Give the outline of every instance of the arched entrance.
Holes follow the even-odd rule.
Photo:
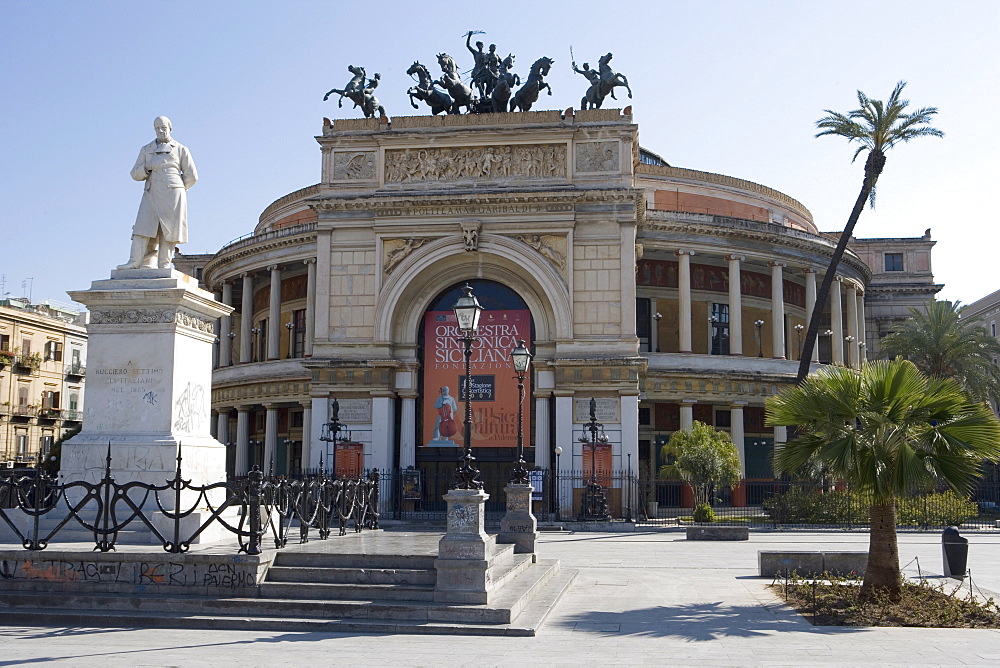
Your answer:
[[[466,391],[463,347],[458,340],[452,307],[461,295],[461,288],[467,281],[483,308],[478,337],[471,356],[473,424],[472,446],[486,491],[492,496],[486,510],[503,510],[503,488],[510,476],[516,457],[518,391],[509,353],[522,337],[530,346],[534,338],[533,318],[526,302],[518,293],[502,283],[485,279],[471,279],[455,283],[438,294],[429,304],[425,311],[417,337],[420,368],[418,387],[416,462],[427,489],[426,499],[440,499],[447,490],[462,450]],[[525,381],[524,419],[522,424],[526,461],[530,469],[535,459],[531,426],[533,422],[532,382],[529,376]]]

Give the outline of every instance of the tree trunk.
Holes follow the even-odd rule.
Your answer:
[[[871,524],[868,563],[860,593],[861,600],[869,599],[877,593],[886,593],[892,601],[898,601],[901,595],[901,580],[896,529],[896,515],[894,499],[885,504],[872,504],[870,511]]]
[[[866,162],[864,182],[848,221],[841,235],[819,289],[801,350],[796,385],[801,384],[809,372],[813,349],[817,340],[822,316],[837,269],[855,229],[858,220],[884,166],[886,156],[880,151],[871,151]]]

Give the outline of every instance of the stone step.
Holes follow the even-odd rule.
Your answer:
[[[334,568],[283,566],[273,566],[268,570],[266,582],[350,584],[360,585],[371,584],[387,585],[389,584],[434,585],[436,581],[436,571],[424,569],[370,568],[358,568],[354,567]]]
[[[320,553],[314,553],[279,551],[275,557],[274,566],[321,568],[399,569],[422,570],[433,570],[436,555],[378,554]]]
[[[385,621],[354,619],[323,619],[272,617],[238,617],[198,615],[186,615],[175,613],[106,612],[96,613],[26,609],[15,612],[0,611],[0,624],[8,626],[150,628],[239,630],[294,632],[449,635],[532,637],[536,634],[537,627],[526,627],[516,624],[471,624],[399,620]]]
[[[260,598],[272,598],[302,600],[322,600],[429,601],[433,600],[434,585],[369,584],[365,585],[348,584],[277,582],[266,581],[259,586]]]
[[[524,570],[513,578],[490,605],[449,605],[415,601],[331,600],[298,600],[258,598],[188,596],[132,595],[0,590],[0,624],[55,626],[70,625],[97,627],[147,627],[288,630],[339,632],[469,634],[474,635],[533,635],[545,617],[576,577],[576,570],[560,570],[558,560],[539,560],[535,566]]]

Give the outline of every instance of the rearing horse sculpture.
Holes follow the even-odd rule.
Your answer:
[[[626,77],[622,74],[614,72],[609,64],[613,56],[610,52],[599,59],[599,79],[589,87],[585,96],[581,102],[581,109],[593,108],[599,109],[606,97],[610,94],[612,98],[617,100],[614,94],[614,87],[625,86],[628,92],[628,97],[632,99],[632,93]]]
[[[418,105],[414,102],[414,98],[425,102],[430,106],[433,116],[442,112],[451,113],[455,101],[447,93],[436,88],[436,83],[432,79],[426,67],[417,61],[405,72],[412,77],[415,73],[418,77],[418,84],[407,91],[413,108],[418,109]]]
[[[444,52],[436,56],[444,74],[436,83],[447,89],[449,94],[454,100],[450,113],[456,114],[460,113],[461,107],[465,107],[467,111],[471,111],[475,105],[476,99],[473,90],[461,81],[457,66],[453,58]]]
[[[518,74],[509,71],[513,66],[514,58],[514,54],[509,54],[507,58],[501,61],[499,73],[491,95],[492,108],[495,113],[503,112],[507,111],[507,105],[510,99],[513,88],[521,83]]]
[[[552,94],[551,87],[544,81],[544,77],[548,75],[550,68],[555,61],[547,57],[541,57],[533,63],[525,83],[514,95],[510,103],[510,111],[514,111],[516,107],[523,111],[528,111],[537,100],[542,89],[547,89],[548,95]]]
[[[380,81],[380,74],[376,73],[374,78],[368,81],[366,86],[366,73],[364,67],[348,65],[348,69],[353,76],[344,89],[332,89],[324,95],[323,100],[327,101],[331,94],[336,93],[341,96],[337,106],[342,107],[343,98],[346,97],[354,102],[356,107],[361,107],[365,118],[373,118],[376,112],[385,117],[385,111],[373,94]]]

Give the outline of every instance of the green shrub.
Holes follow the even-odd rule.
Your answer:
[[[694,522],[701,523],[712,523],[715,519],[715,515],[711,506],[706,503],[701,503],[694,508],[692,517],[693,517]]]
[[[923,526],[959,526],[966,521],[978,515],[978,507],[975,502],[967,498],[960,496],[949,490],[942,493],[933,493],[922,496],[898,499],[897,508],[897,524],[902,525]]]
[[[868,522],[871,499],[869,495],[842,491],[824,492],[793,487],[787,492],[765,500],[762,506],[774,522],[786,524],[864,524]],[[977,515],[978,509],[976,503],[951,491],[899,498],[897,504],[897,524],[901,526],[958,526]]]

